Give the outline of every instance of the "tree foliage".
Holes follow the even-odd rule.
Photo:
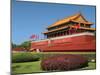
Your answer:
[[[18,46],[16,44],[12,43],[12,48],[16,48]]]
[[[19,45],[12,43],[12,48],[22,48],[29,49],[31,44],[30,41],[26,41],[24,42]]]
[[[29,49],[31,44],[30,41],[26,41],[24,42],[19,46],[24,48],[26,49]]]

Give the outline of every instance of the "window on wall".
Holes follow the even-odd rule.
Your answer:
[[[82,27],[84,27],[84,24],[82,23],[79,25]]]

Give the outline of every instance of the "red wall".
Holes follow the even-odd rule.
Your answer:
[[[69,50],[73,51],[77,50],[75,51],[85,51],[83,50],[88,51],[88,50],[95,51],[96,50],[95,45],[95,36],[85,35],[81,35],[83,36],[79,36],[66,38],[61,39],[51,40],[51,44],[48,44],[48,41],[34,42],[31,44],[31,48],[36,48],[41,49],[46,52],[47,50],[47,52],[50,51],[48,52],[59,51],[71,51]]]

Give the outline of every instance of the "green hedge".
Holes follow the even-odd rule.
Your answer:
[[[35,55],[31,53],[15,53],[13,54],[12,55],[12,62],[15,63],[21,62],[25,62],[38,61],[40,59],[38,55]]]
[[[22,53],[13,53],[12,58],[12,62],[19,62],[19,60],[22,60],[22,62],[26,61],[31,61],[32,60],[33,61],[41,59],[41,60],[52,56],[56,56],[61,54],[65,54],[63,53],[55,53],[47,52],[49,53],[43,52],[38,53],[28,52],[24,52]],[[90,59],[95,59],[96,58],[96,54],[94,53],[91,54],[91,51],[90,53],[86,53],[86,55],[84,52],[84,55],[82,51],[81,53],[76,53],[76,55],[80,55],[85,57],[90,61],[92,60]],[[73,51],[73,53],[74,53],[74,52]],[[66,54],[67,54],[67,53],[66,52]],[[24,60],[25,61],[23,61],[23,60]]]
[[[52,56],[62,55],[63,53],[62,54],[58,53],[60,54],[54,53],[33,53],[33,54],[38,56],[40,59],[44,59]],[[80,55],[86,57],[90,62],[91,59],[95,59],[96,58],[96,54],[95,53],[93,54],[74,54],[76,55]]]

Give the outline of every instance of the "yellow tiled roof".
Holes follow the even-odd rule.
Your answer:
[[[44,34],[56,31],[63,29],[68,28],[68,26],[64,26],[66,27],[63,27],[52,30],[45,32],[44,33]]]
[[[93,28],[90,28],[82,27],[77,28],[80,29],[91,30],[95,31],[97,29]],[[71,26],[69,27],[75,28],[75,26]]]
[[[94,23],[92,23],[87,21],[81,14],[82,13],[77,13],[77,14],[70,16],[66,18],[60,20],[49,26],[47,27],[50,28],[56,26],[58,26],[64,23],[66,23],[70,21],[74,21],[80,23],[89,24],[90,25]]]
[[[75,28],[74,26],[66,26],[64,27],[58,28],[53,30],[44,32],[44,34],[50,33],[51,32],[58,31],[62,29],[64,29],[70,27]],[[81,28],[77,28],[78,29],[90,30],[95,31],[97,29],[93,28],[80,27]]]
[[[81,28],[79,29],[91,30],[95,31],[97,29],[93,28]]]

